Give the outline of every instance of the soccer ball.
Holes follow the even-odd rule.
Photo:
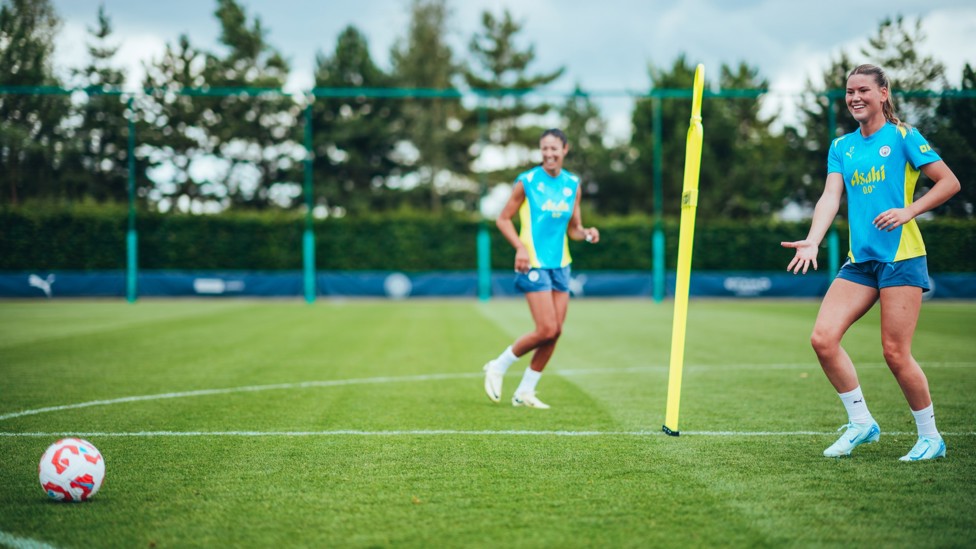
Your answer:
[[[55,500],[76,502],[88,500],[97,493],[103,483],[105,472],[105,464],[100,452],[89,442],[76,438],[65,438],[57,441],[49,446],[41,458],[39,465],[39,481],[48,496]]]

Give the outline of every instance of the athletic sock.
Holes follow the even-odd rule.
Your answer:
[[[529,367],[525,371],[522,379],[515,393],[534,393],[537,384],[543,372],[538,372]]]
[[[929,406],[921,410],[916,411],[912,411],[917,427],[918,435],[923,436],[927,438],[940,439],[941,437],[936,427],[936,423],[934,415],[934,405],[930,404]]]
[[[515,363],[518,359],[514,354],[510,345],[497,358],[491,362],[490,368],[497,373],[505,374],[511,365]]]
[[[872,423],[873,418],[869,411],[860,387],[860,385],[851,391],[846,393],[838,393],[839,396],[847,411],[850,423],[863,424]]]

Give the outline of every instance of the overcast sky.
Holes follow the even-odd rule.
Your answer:
[[[448,0],[452,10],[449,40],[458,56],[466,56],[468,39],[480,28],[480,14],[487,10],[499,15],[507,8],[523,26],[520,47],[535,46],[536,60],[529,72],[545,72],[564,66],[567,73],[550,88],[568,92],[578,83],[589,92],[642,91],[649,87],[648,66],[669,67],[679,54],[685,54],[690,63],[704,63],[707,78],[716,75],[721,64],[738,65],[741,61],[759,69],[761,77],[768,79],[773,90],[785,93],[802,91],[806,77],[815,77],[843,50],[860,62],[858,52],[885,16],[921,17],[927,38],[922,49],[947,65],[950,81],[957,86],[964,62],[976,65],[976,2],[970,0],[576,0]],[[291,90],[310,89],[316,53],[333,53],[337,36],[346,26],[353,25],[367,37],[375,63],[388,70],[390,49],[396,39],[405,36],[410,0],[240,0],[249,17],[259,16],[268,33],[268,41],[290,61],[293,73],[288,86]],[[142,78],[141,61],[160,57],[166,43],[173,43],[185,32],[194,46],[218,52],[219,27],[215,16],[216,0],[170,0],[151,2],[131,0],[52,0],[64,23],[57,42],[56,63],[63,68],[85,64],[87,29],[95,24],[98,5],[104,4],[113,24],[113,33],[120,48],[117,62],[128,69],[132,84]]]

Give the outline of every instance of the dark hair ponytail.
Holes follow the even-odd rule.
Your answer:
[[[554,136],[561,140],[564,146],[568,144],[568,140],[564,132],[559,129],[552,128],[544,131],[540,137],[540,141],[547,136]]]

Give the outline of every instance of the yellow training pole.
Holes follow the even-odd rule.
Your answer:
[[[700,63],[695,70],[692,110],[687,138],[686,153],[681,212],[672,337],[666,419],[662,429],[667,435],[679,436],[678,418],[687,318],[687,311],[695,220],[697,205],[701,155],[703,133],[701,111],[704,77],[704,66]]]

